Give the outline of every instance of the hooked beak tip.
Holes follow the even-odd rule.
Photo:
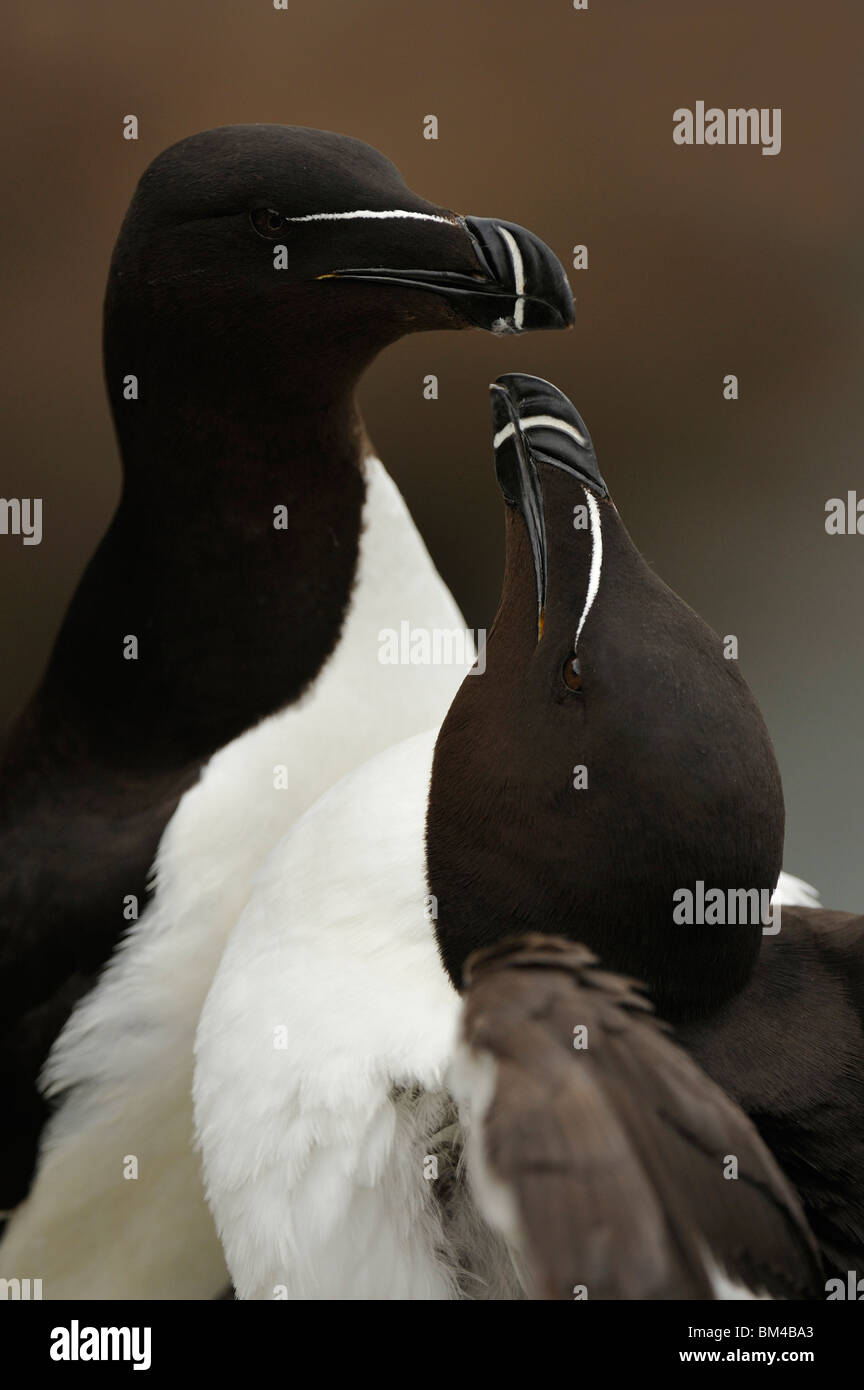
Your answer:
[[[540,378],[521,374],[506,374],[489,385],[497,482],[506,501],[520,513],[526,530],[534,568],[537,603],[537,644],[544,634],[548,568],[546,514],[541,464],[571,476],[581,486],[608,500],[608,491],[600,473],[590,436],[582,419],[565,395],[550,383]]]
[[[490,387],[496,457],[500,448],[517,433],[520,437],[520,447],[536,462],[544,462],[569,473],[600,496],[608,499],[608,490],[601,474],[589,432],[578,412],[563,392],[545,379],[511,372],[500,377]]]

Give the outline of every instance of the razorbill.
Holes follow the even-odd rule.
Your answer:
[[[204,131],[161,153],[139,182],[113,254],[105,303],[105,370],[124,470],[120,505],[73,597],[40,687],[6,738],[0,768],[0,1114],[0,1209],[15,1205],[27,1189],[45,1106],[34,1079],[69,1012],[148,898],[148,878],[162,831],[209,758],[281,710],[288,715],[237,760],[218,763],[161,854],[157,880],[179,879],[169,918],[204,897],[242,899],[244,875],[272,821],[283,828],[307,801],[364,756],[442,715],[460,672],[377,666],[377,631],[403,618],[435,629],[462,627],[457,610],[428,558],[398,493],[370,449],[355,400],[357,380],[382,348],[409,332],[479,326],[499,334],[567,326],[574,314],[563,267],[537,237],[510,222],[459,216],[410,192],[392,163],[365,143],[336,134],[270,124]],[[284,765],[289,786],[274,793],[274,764]]]
[[[667,1002],[691,1011],[708,997],[705,969],[720,1000],[746,981],[759,947],[746,930],[730,942],[728,965],[720,941],[670,928],[673,888],[695,873],[721,885],[773,885],[779,866],[784,808],[773,752],[755,702],[715,636],[642,562],[606,492],[583,422],[559,391],[538,379],[510,376],[492,388],[497,469],[508,504],[503,598],[486,646],[486,672],[465,679],[442,727],[388,749],[328,791],[296,824],[271,855],[227,946],[200,1019],[195,1082],[196,1117],[207,1191],[238,1295],[243,1298],[509,1298],[524,1288],[502,1227],[460,1178],[466,1068],[459,1042],[462,969],[471,952],[517,934],[572,936],[629,974],[637,961]],[[722,1223],[705,1214],[691,1233],[705,1257],[686,1276],[704,1290],[714,1268],[751,1295],[811,1288],[812,1265],[793,1198],[779,1223],[775,1197],[782,1183],[745,1119],[646,1025],[644,1073],[657,1050],[679,1115],[700,1095],[720,1148],[704,1152],[700,1131],[671,1139],[669,1163],[701,1165],[747,1151],[761,1175],[731,1219],[737,1188],[731,1182]],[[632,1135],[623,1172],[650,1185],[669,1230],[697,1219],[645,1166]],[[795,1247],[802,1262],[774,1278],[774,1251]],[[591,1056],[598,1086],[605,1087],[621,1061]],[[646,1083],[637,1069],[618,1078],[637,1091]],[[662,1139],[658,1112],[646,1116],[646,1131]],[[617,1251],[610,1243],[605,1277],[610,1288]],[[578,803],[596,797],[596,825]],[[572,775],[587,756],[588,788]]]
[[[535,378],[509,376],[492,391],[497,471],[506,498],[508,551],[501,604],[487,644],[485,680],[462,685],[438,737],[430,796],[428,850],[430,889],[441,905],[438,930],[445,966],[458,979],[450,941],[459,955],[466,935],[479,947],[505,914],[523,930],[557,932],[562,921],[580,920],[583,943],[596,950],[605,966],[645,981],[663,1018],[697,1017],[735,993],[750,975],[763,937],[760,920],[724,932],[707,923],[669,931],[675,891],[699,881],[722,890],[742,887],[771,895],[780,871],[785,821],[781,782],[767,728],[735,661],[726,660],[720,638],[646,565],[606,491],[584,423],[557,389]]]

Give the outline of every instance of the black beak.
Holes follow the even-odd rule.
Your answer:
[[[519,374],[505,374],[490,385],[496,471],[499,486],[507,503],[518,508],[524,520],[530,543],[534,565],[538,608],[538,637],[542,630],[547,584],[547,545],[539,464],[544,463],[568,473],[601,497],[608,498],[608,491],[600,472],[592,442],[583,420],[566,396],[549,382],[537,377]]]
[[[450,301],[470,323],[494,333],[510,334],[541,329],[562,329],[574,323],[574,301],[562,264],[546,244],[529,231],[516,224],[481,218],[457,217],[452,220],[463,229],[478,269],[473,273],[435,269],[392,269],[385,267],[354,267],[331,271],[325,278],[351,279],[432,291]]]

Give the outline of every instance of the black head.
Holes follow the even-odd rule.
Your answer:
[[[625,529],[602,479],[588,432],[578,413],[556,388],[534,377],[505,376],[492,387],[497,471],[506,502],[506,563],[501,604],[487,642],[485,674],[467,677],[444,723],[436,749],[428,823],[430,890],[438,899],[438,933],[445,962],[457,983],[467,951],[514,932],[549,931],[584,942],[598,953],[604,966],[647,981],[662,1012],[679,1017],[730,994],[746,979],[760,946],[761,926],[677,925],[672,918],[678,889],[773,889],[780,868],[784,822],[782,790],[770,739],[753,696],[719,638],[646,564]]]
[[[500,332],[568,326],[573,320],[572,296],[560,263],[538,238],[513,224],[461,217],[414,194],[385,156],[363,142],[333,133],[278,125],[241,125],[210,130],[181,141],[156,158],[141,178],[115,248],[106,301],[106,352],[113,391],[118,373],[181,368],[187,386],[191,364],[201,364],[203,378],[215,392],[236,382],[239,368],[276,396],[308,396],[311,381],[325,381],[331,395],[354,381],[381,347],[410,331],[477,326]]]

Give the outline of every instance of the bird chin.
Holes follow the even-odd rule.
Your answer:
[[[493,321],[490,331],[496,336],[519,335],[523,330],[517,326],[513,317],[501,317]]]

